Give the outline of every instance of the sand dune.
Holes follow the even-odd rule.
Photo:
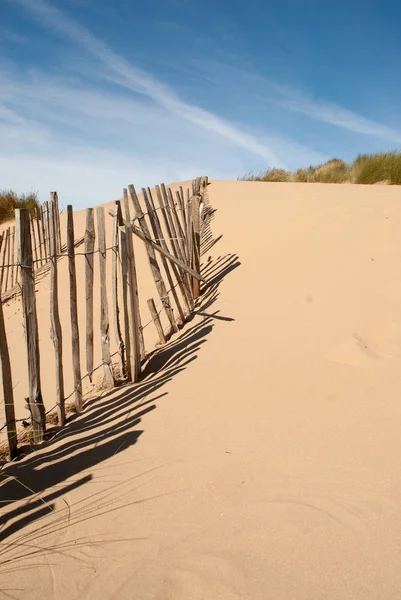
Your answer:
[[[141,384],[121,388],[90,402],[84,413],[69,424],[58,439],[6,470],[40,494],[31,498],[18,482],[6,481],[0,489],[2,498],[15,500],[3,509],[0,577],[2,590],[16,598],[121,599],[327,600],[398,599],[401,594],[401,539],[399,474],[401,470],[401,235],[401,192],[400,187],[304,184],[276,184],[212,181],[208,192],[215,211],[210,237],[204,241],[203,274],[210,283],[199,304],[195,318],[150,361]],[[138,247],[138,262],[146,283],[148,267]],[[43,292],[42,320],[45,325],[47,306]],[[13,322],[11,302],[7,324]]]

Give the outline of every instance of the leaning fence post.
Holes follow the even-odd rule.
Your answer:
[[[50,305],[51,327],[51,335],[54,347],[56,372],[56,400],[58,420],[59,425],[63,426],[65,422],[65,409],[64,386],[62,349],[62,332],[59,314],[58,297],[58,271],[56,246],[56,214],[57,206],[54,196],[55,192],[51,192],[50,211],[50,273],[51,277],[50,286]]]
[[[173,312],[165,283],[162,277],[161,271],[153,248],[146,244],[146,249],[150,266],[159,296],[162,303],[171,327],[172,332],[178,332],[178,327]],[[144,236],[150,239],[150,233],[134,187],[131,183],[128,187],[128,190],[134,207],[135,217],[139,220],[139,225]]]
[[[10,287],[13,288],[14,286],[14,276],[15,256],[15,226],[13,226],[12,231],[11,238],[12,242],[11,247],[11,265],[10,270],[11,268],[10,275]]]
[[[3,290],[3,284],[7,262],[7,250],[9,231],[9,227],[5,232],[3,241],[2,246],[1,270],[0,281],[0,292],[1,292],[6,290]]]
[[[90,383],[92,381],[94,354],[93,311],[93,296],[94,274],[94,255],[95,239],[94,216],[93,208],[88,208],[86,212],[85,245],[85,280],[86,302],[86,367]]]
[[[119,313],[120,313],[118,298],[118,275],[117,271],[119,248],[119,238],[118,229],[123,223],[120,201],[115,201],[114,206],[113,229],[112,267],[113,316],[115,336],[120,363],[121,376],[124,374],[124,343],[122,338]]]
[[[146,190],[142,187],[142,193],[145,203],[154,237],[163,248],[168,249],[158,222],[158,218],[155,212],[150,189],[149,190],[149,199]],[[185,314],[181,306],[180,300],[177,293],[176,286],[181,283],[180,277],[175,265],[171,265],[173,272],[175,268],[176,283],[174,283],[167,260],[163,255],[161,259],[170,289],[171,293],[173,297],[182,323],[184,323],[186,318]],[[186,299],[184,295],[184,300]]]
[[[198,274],[200,271],[200,217],[199,210],[200,204],[198,195],[193,197],[192,206],[192,211],[193,233],[193,268]],[[194,278],[192,282],[193,286],[193,292],[194,298],[199,297],[200,293],[200,281]]]
[[[125,221],[127,225],[126,235],[127,253],[127,258],[132,253],[134,253],[132,232],[130,226],[131,222],[129,205],[128,198],[128,193],[126,187],[123,190],[123,201],[124,205]],[[137,296],[135,300],[135,304],[137,307],[137,320],[139,331],[138,330],[139,339],[140,355],[142,359],[145,359],[146,353],[143,330],[142,326],[141,317],[139,309],[139,297],[137,287],[136,292]],[[136,281],[136,271],[135,260],[132,264],[133,268],[135,269],[132,275]],[[127,281],[129,282],[129,278]]]
[[[118,231],[119,235],[119,252],[120,270],[122,297],[122,307],[124,331],[125,357],[125,367],[124,374],[128,380],[131,380],[131,356],[130,333],[130,325],[128,303],[128,265],[127,252],[126,229],[124,226],[120,226]]]
[[[138,318],[139,312],[135,263],[133,252],[133,245],[129,243],[129,238],[132,234],[128,227],[119,227],[119,235],[121,258],[121,265],[124,311],[124,320],[126,344],[127,368],[127,376],[134,382],[139,381],[141,370],[141,358],[140,337],[139,322]]]
[[[10,270],[10,256],[11,236],[11,231],[10,226],[7,230],[7,256],[6,254],[7,267],[5,283],[5,291],[9,290],[8,289],[8,285]]]
[[[0,297],[0,358],[2,377],[2,388],[4,400],[5,416],[7,432],[9,452],[10,460],[15,457],[17,449],[17,438],[14,403],[12,375],[6,333],[2,303]]]
[[[27,353],[29,388],[29,404],[32,420],[34,440],[37,444],[42,441],[45,430],[45,411],[42,396],[40,374],[40,360],[38,327],[36,307],[35,288],[33,268],[31,236],[30,232],[29,213],[27,209],[16,209],[15,213],[16,217],[17,236],[19,252],[19,259],[21,271],[21,285],[22,305]]]
[[[114,387],[114,379],[112,370],[110,350],[110,332],[107,293],[106,286],[106,248],[105,229],[104,206],[99,206],[97,210],[98,240],[99,260],[100,306],[100,327],[101,337],[102,359],[105,383],[107,387]]]
[[[81,412],[82,408],[82,387],[80,361],[80,350],[79,335],[77,301],[76,271],[75,264],[74,234],[73,211],[73,207],[69,204],[67,207],[67,247],[69,266],[70,298],[70,314],[71,324],[72,346],[72,355],[75,397],[75,407],[77,412]]]

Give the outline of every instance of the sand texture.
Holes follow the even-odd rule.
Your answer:
[[[203,242],[202,271],[209,284],[196,308],[196,316],[150,360],[140,384],[123,386],[89,401],[84,412],[65,427],[55,440],[2,471],[7,475],[0,488],[2,520],[0,555],[0,588],[5,598],[89,600],[101,599],[182,600],[398,600],[401,596],[401,234],[401,191],[400,187],[311,184],[276,184],[212,181],[208,188],[211,205],[216,209]],[[143,315],[147,314],[146,299],[156,295],[141,244],[136,244]],[[44,277],[38,289],[38,311],[48,338],[48,278]],[[51,339],[44,376],[45,403],[50,407],[54,373]],[[13,365],[24,352],[22,334],[16,331],[10,342]],[[12,331],[20,305],[16,299],[5,308],[7,331]],[[147,349],[154,348],[157,331],[148,326]],[[62,298],[68,315],[68,288]],[[66,361],[71,361],[66,330]],[[84,216],[76,233],[83,236]],[[32,496],[21,483],[37,492]]]

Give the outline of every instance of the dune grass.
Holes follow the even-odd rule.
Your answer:
[[[32,211],[39,207],[38,195],[35,191],[28,194],[18,194],[11,190],[0,191],[0,223],[2,223],[13,218],[14,214],[16,208],[25,208]]]
[[[323,183],[338,183],[375,184],[379,183],[391,185],[401,185],[401,152],[395,151],[367,155],[359,155],[352,164],[337,158],[332,159],[320,165],[301,168],[296,171],[292,172],[277,168],[270,168],[257,174],[249,173],[238,179],[248,181],[282,182]]]

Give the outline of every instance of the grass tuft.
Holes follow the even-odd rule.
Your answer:
[[[293,173],[277,168],[270,168],[255,175],[251,172],[245,175],[241,180],[252,181],[280,182],[323,183],[337,183],[376,184],[401,185],[401,151],[394,151],[368,155],[359,155],[351,165],[340,159],[334,158],[323,164],[299,169]]]
[[[4,190],[0,192],[0,224],[13,218],[16,208],[25,208],[32,211],[39,207],[38,195],[35,191],[28,194],[18,194],[12,190]]]

